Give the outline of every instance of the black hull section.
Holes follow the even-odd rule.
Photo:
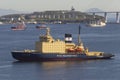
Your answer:
[[[101,56],[88,56],[85,54],[57,54],[59,53],[54,54],[48,53],[49,54],[36,53],[32,53],[18,52],[12,52],[12,56],[16,59],[20,61],[72,61],[83,60],[87,60],[102,59],[110,59],[110,58],[114,56],[110,54],[106,54]]]

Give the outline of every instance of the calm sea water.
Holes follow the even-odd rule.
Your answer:
[[[10,28],[13,25],[0,25],[0,80],[119,80],[120,76],[119,77],[120,73],[120,24],[108,24],[106,27],[102,28],[96,28],[86,27],[86,26],[82,24],[81,33],[81,38],[84,43],[85,46],[89,48],[89,50],[94,51],[102,51],[111,53],[115,55],[116,56],[112,59],[108,60],[97,60],[77,61],[66,61],[46,62],[19,62],[12,58],[11,53],[12,50],[16,50],[16,49],[20,50],[25,49],[34,49],[34,42],[38,40],[39,40],[39,35],[45,33],[45,31],[43,30],[41,31],[36,29],[35,26],[37,25],[26,25],[28,26],[27,30],[23,31],[11,31]],[[76,44],[77,42],[78,28],[78,24],[50,24],[48,25],[51,29],[51,35],[53,35],[55,39],[60,38],[60,39],[64,39],[64,34],[67,33],[72,33],[73,35],[73,40]]]

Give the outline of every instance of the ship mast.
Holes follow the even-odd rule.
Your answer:
[[[81,26],[79,24],[78,35],[78,44],[80,45],[82,43],[80,37],[80,32]]]

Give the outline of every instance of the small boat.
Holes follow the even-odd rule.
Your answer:
[[[44,25],[37,25],[36,28],[39,29],[46,28],[48,26]]]
[[[106,23],[100,20],[91,20],[93,21],[89,21],[87,24],[87,26],[92,27],[102,27],[106,26]]]
[[[109,59],[113,57],[114,55],[110,53],[108,53],[97,51],[89,51],[88,48],[84,48],[84,46],[81,40],[80,39],[80,26],[79,29],[78,40],[78,44],[73,43],[72,40],[72,34],[65,34],[65,40],[55,39],[50,35],[50,28],[46,27],[45,30],[46,28],[46,34],[44,35],[40,35],[40,40],[38,41],[36,41],[35,46],[35,50],[31,50],[27,49],[20,51],[12,51],[11,53],[14,59],[15,58],[16,60],[23,61],[64,61],[81,60],[87,60],[104,59]]]
[[[4,24],[2,23],[4,22],[0,22],[0,25]]]
[[[26,28],[26,26],[24,22],[22,20],[21,22],[17,22],[12,28],[11,26],[11,30],[25,30]]]

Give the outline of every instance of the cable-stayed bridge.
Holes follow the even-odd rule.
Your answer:
[[[119,18],[120,14],[120,11],[112,11],[108,12],[84,12],[92,15],[93,15],[94,19],[95,17],[95,15],[99,14],[103,14],[103,15],[105,19],[106,24],[108,20],[108,15],[111,14],[115,14],[115,18],[116,22],[115,20],[116,23],[120,23],[120,16]]]

